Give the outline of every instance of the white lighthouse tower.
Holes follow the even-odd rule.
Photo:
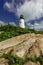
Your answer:
[[[19,25],[21,28],[25,28],[25,23],[23,15],[20,15],[20,18]]]

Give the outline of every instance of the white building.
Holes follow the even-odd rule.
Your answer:
[[[20,18],[19,25],[21,28],[25,28],[25,23],[23,15],[20,15]]]

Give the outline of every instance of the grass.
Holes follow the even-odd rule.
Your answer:
[[[41,57],[33,58],[27,58],[23,59],[16,56],[12,56],[11,54],[3,54],[3,56],[2,57],[8,60],[8,65],[22,65],[26,62],[31,61],[36,63],[37,62],[38,62],[42,65],[43,65],[43,57],[39,56]]]
[[[22,28],[9,25],[5,25],[7,26],[1,26],[0,28],[0,32],[3,31],[1,35],[0,33],[0,41],[6,40],[6,39],[10,38],[21,35],[21,34],[32,33],[39,34],[43,34],[43,31],[36,31],[32,29],[24,29]]]

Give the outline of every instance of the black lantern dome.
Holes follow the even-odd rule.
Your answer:
[[[20,15],[20,19],[24,19],[24,16],[22,15]]]

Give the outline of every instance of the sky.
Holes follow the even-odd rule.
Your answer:
[[[25,21],[26,27],[32,28],[33,30],[33,24],[35,29],[36,30],[43,30],[43,0],[0,0],[0,26],[1,24],[4,25],[8,23],[12,25],[18,26],[19,24],[19,18],[21,14],[23,14]]]

